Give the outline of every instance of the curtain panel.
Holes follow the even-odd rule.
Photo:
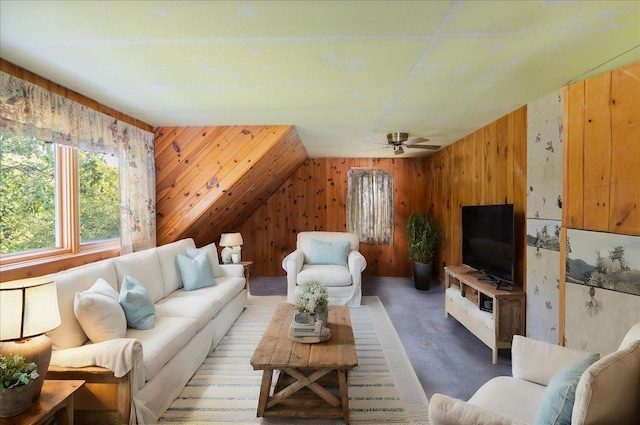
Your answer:
[[[16,77],[0,71],[0,132],[34,138],[70,146],[86,151],[105,153],[118,157],[120,204],[121,247],[123,254],[156,246],[156,194],[155,179],[154,134],[120,121],[114,118]]]
[[[393,174],[390,170],[350,169],[348,173],[347,216],[347,231],[358,235],[361,243],[381,245],[391,245],[393,240]]]

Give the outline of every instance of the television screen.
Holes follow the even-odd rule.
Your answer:
[[[514,213],[513,204],[501,204],[503,205],[462,206],[462,259],[464,264],[484,273],[499,283],[513,283],[514,255]]]

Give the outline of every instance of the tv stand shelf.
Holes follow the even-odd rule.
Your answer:
[[[492,363],[496,365],[498,349],[511,348],[512,339],[514,335],[524,335],[525,305],[525,292],[519,287],[514,287],[510,290],[497,289],[495,284],[479,279],[486,278],[483,273],[465,265],[445,267],[445,284],[446,288],[445,301],[445,317],[450,314],[471,332],[492,349]],[[484,300],[491,300],[493,304],[493,312],[484,311],[480,308]]]

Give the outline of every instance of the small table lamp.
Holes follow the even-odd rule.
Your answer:
[[[222,233],[220,241],[220,246],[226,247],[221,252],[222,261],[226,264],[231,262],[235,263],[239,263],[241,260],[241,246],[244,242],[240,233]]]
[[[56,328],[61,324],[55,282],[49,277],[39,277],[0,283],[0,354],[6,357],[17,354],[22,356],[29,362],[35,362],[39,376],[34,382],[33,400],[39,396],[50,363],[52,348],[51,340],[44,333]]]

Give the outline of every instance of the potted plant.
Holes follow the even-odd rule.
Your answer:
[[[322,320],[326,325],[328,313],[328,291],[318,280],[312,280],[299,285],[296,293],[295,306],[298,313],[308,314],[314,316],[316,320]]]
[[[8,417],[17,415],[29,409],[32,400],[33,392],[33,381],[39,377],[36,364],[27,362],[24,357],[16,354],[16,355],[6,357],[0,354],[0,417]]]
[[[442,233],[432,216],[424,212],[412,213],[408,218],[406,230],[409,254],[410,261],[413,261],[414,281],[416,289],[423,290],[428,290],[430,282],[432,270],[432,261],[439,244],[442,237]]]

